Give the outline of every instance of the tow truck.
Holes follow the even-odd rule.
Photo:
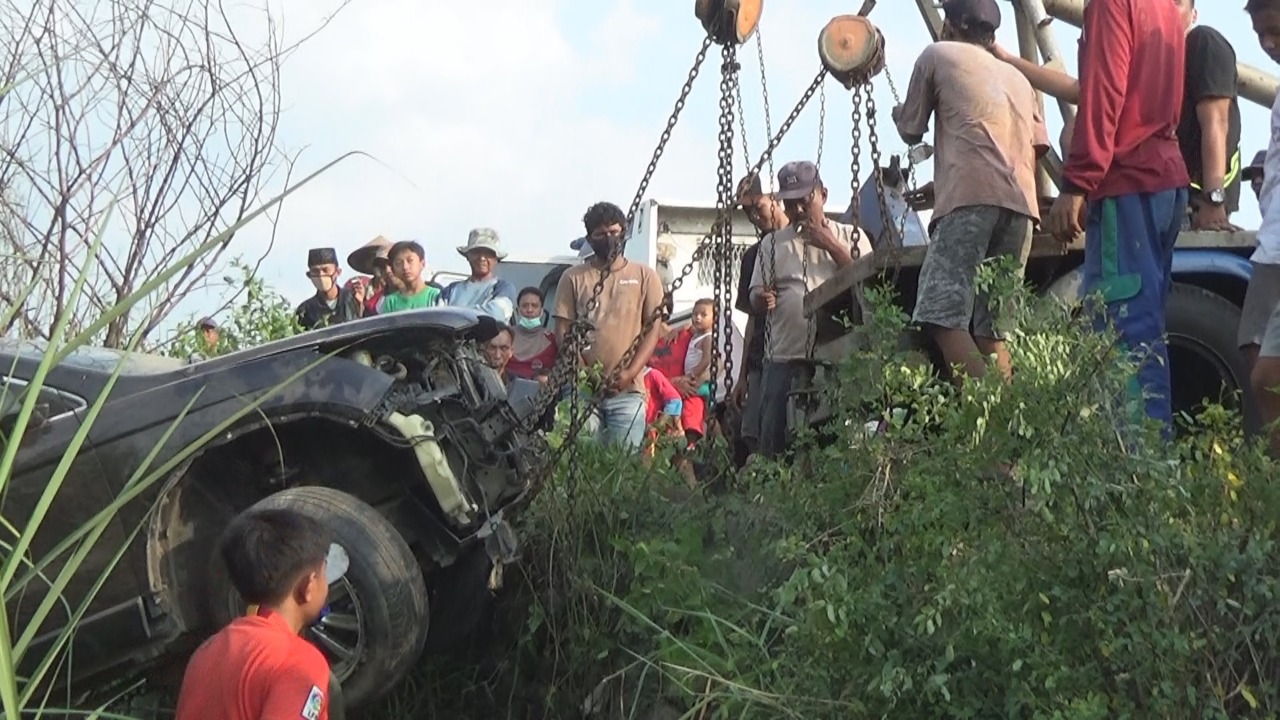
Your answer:
[[[1247,379],[1248,371],[1235,343],[1241,307],[1252,272],[1248,258],[1256,246],[1255,231],[1209,232],[1183,231],[1176,246],[1167,316],[1175,411],[1193,413],[1206,402],[1221,402],[1242,411],[1247,428],[1256,429],[1259,421]],[[907,195],[912,171],[895,172],[896,160],[876,171],[889,180],[880,184],[892,222],[886,227],[880,220],[870,178],[863,181],[848,210],[828,209],[832,219],[852,219],[854,201],[859,204],[858,222],[875,240],[876,252],[855,261],[805,297],[805,314],[816,320],[820,334],[812,354],[814,383],[820,383],[825,368],[849,355],[857,341],[845,324],[831,319],[853,305],[856,286],[892,268],[907,312],[913,308],[919,270],[928,246],[918,214],[909,208],[894,209],[892,199]],[[719,259],[692,260],[696,249],[714,234],[718,212],[714,204],[671,203],[648,199],[641,203],[628,230],[625,257],[655,267],[670,290],[674,276],[683,276],[688,280],[673,292],[674,324],[686,322],[694,300],[714,295],[713,266],[724,261],[729,273],[720,286],[729,308],[737,286],[738,262]],[[1064,57],[1052,32],[1056,21],[1082,26],[1084,0],[1011,0],[1021,57],[1062,70]],[[1081,301],[1083,237],[1065,244],[1045,235],[1037,235],[1032,242],[1026,278],[1035,291],[1074,306]],[[582,260],[578,254],[549,258],[507,259],[497,272],[521,286],[533,285],[542,289],[551,308],[558,279],[566,268]],[[819,38],[820,55],[829,77],[844,80],[840,63],[858,54],[857,42],[846,42],[840,50],[824,50],[833,28],[848,33],[850,17],[866,19],[879,0],[865,0],[857,15],[836,17]],[[1238,63],[1240,97],[1269,108],[1280,84],[1276,77],[1243,63]],[[1038,179],[1039,194],[1047,206],[1060,179],[1062,160],[1053,149],[1042,159]],[[758,240],[745,215],[736,210],[731,212],[733,258]],[[809,426],[824,419],[827,410],[806,400],[791,412],[794,424]],[[914,0],[935,41],[943,21],[934,0]],[[734,366],[738,365],[746,317],[734,310]],[[745,14],[748,0],[716,0]],[[1074,107],[1058,102],[1065,123],[1074,121]],[[866,39],[879,33],[868,22]],[[844,83],[856,92],[857,83]]]
[[[1256,245],[1255,231],[1211,232],[1185,230],[1177,241],[1173,262],[1173,283],[1166,310],[1174,411],[1193,414],[1207,402],[1219,402],[1242,412],[1247,430],[1256,430],[1260,423],[1248,380],[1248,370],[1237,345],[1236,335],[1245,294],[1252,272],[1249,258]],[[908,312],[914,307],[918,274],[928,247],[897,243],[855,261],[805,296],[805,315],[816,321],[819,334],[812,353],[811,390],[821,386],[824,373],[855,349],[858,336],[841,323],[824,322],[853,304],[855,287],[892,269],[896,272],[896,288]],[[1053,297],[1071,306],[1080,304],[1084,250],[1083,236],[1065,244],[1042,233],[1034,236],[1025,278],[1037,293]],[[1013,0],[1013,13],[1017,29],[1019,54],[1026,59],[1062,70],[1063,61],[1052,31],[1054,20],[1081,27],[1085,0]],[[1239,97],[1269,108],[1276,95],[1278,79],[1254,67],[1238,63]],[[801,391],[794,396],[790,415],[794,426],[812,426],[830,416],[820,393]],[[1051,151],[1042,159],[1038,180],[1039,193],[1046,209],[1050,201],[1049,187],[1060,182],[1062,162],[1058,153]],[[943,21],[934,2],[917,0],[916,5],[936,41]],[[1074,121],[1074,107],[1059,101],[1064,122]],[[864,3],[863,16],[877,3],[873,0]],[[905,340],[913,344],[922,342],[919,336]]]

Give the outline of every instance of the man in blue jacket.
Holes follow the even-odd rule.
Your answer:
[[[471,276],[466,280],[453,283],[444,289],[440,302],[444,305],[473,308],[506,324],[510,323],[515,307],[517,291],[511,283],[495,276],[496,265],[507,255],[501,249],[497,232],[489,228],[478,228],[471,231],[466,245],[457,248],[458,252],[466,258],[471,268]]]

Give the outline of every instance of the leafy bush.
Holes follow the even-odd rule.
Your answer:
[[[873,292],[867,349],[849,358],[825,392],[837,411],[821,440],[812,432],[794,463],[756,463],[726,491],[691,495],[665,461],[647,467],[608,450],[583,446],[575,473],[563,468],[522,518],[528,584],[506,599],[510,634],[492,655],[505,660],[470,678],[482,689],[450,702],[436,693],[431,708],[454,717],[506,716],[644,718],[665,704],[696,718],[847,718],[851,717],[1210,718],[1273,716],[1280,703],[1275,533],[1280,501],[1271,461],[1242,437],[1239,420],[1216,408],[1193,420],[1185,440],[1167,444],[1153,428],[1132,425],[1121,401],[1133,365],[1110,335],[1096,334],[1054,301],[1027,298],[996,272],[985,279],[1022,322],[1010,345],[1017,376],[1006,385],[996,375],[958,387],[944,381],[896,343],[907,321],[886,292]],[[886,418],[886,431],[868,438],[863,426],[870,412]]]
[[[211,353],[202,338],[197,317],[183,323],[177,329],[171,343],[163,349],[166,355],[181,358],[216,355],[256,346],[301,332],[294,308],[284,296],[266,284],[243,259],[237,258],[230,263],[235,274],[224,278],[226,284],[240,287],[230,303],[231,310],[227,317],[219,321],[219,341]]]

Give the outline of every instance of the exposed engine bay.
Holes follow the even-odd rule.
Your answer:
[[[518,498],[528,489],[534,461],[533,440],[521,430],[522,417],[511,405],[500,376],[486,364],[474,340],[447,336],[425,339],[420,336],[401,338],[382,336],[365,341],[357,348],[344,353],[346,358],[391,376],[396,381],[382,402],[365,420],[366,425],[390,444],[411,449],[447,523],[460,530],[472,528]]]

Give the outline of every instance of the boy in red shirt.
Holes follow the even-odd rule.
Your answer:
[[[330,669],[321,651],[300,637],[301,630],[319,619],[328,598],[328,585],[345,571],[345,554],[331,544],[322,524],[296,511],[281,509],[251,509],[235,518],[223,534],[219,549],[232,584],[245,601],[256,607],[250,614],[235,620],[200,646],[188,663],[177,705],[176,720],[329,720]]]

